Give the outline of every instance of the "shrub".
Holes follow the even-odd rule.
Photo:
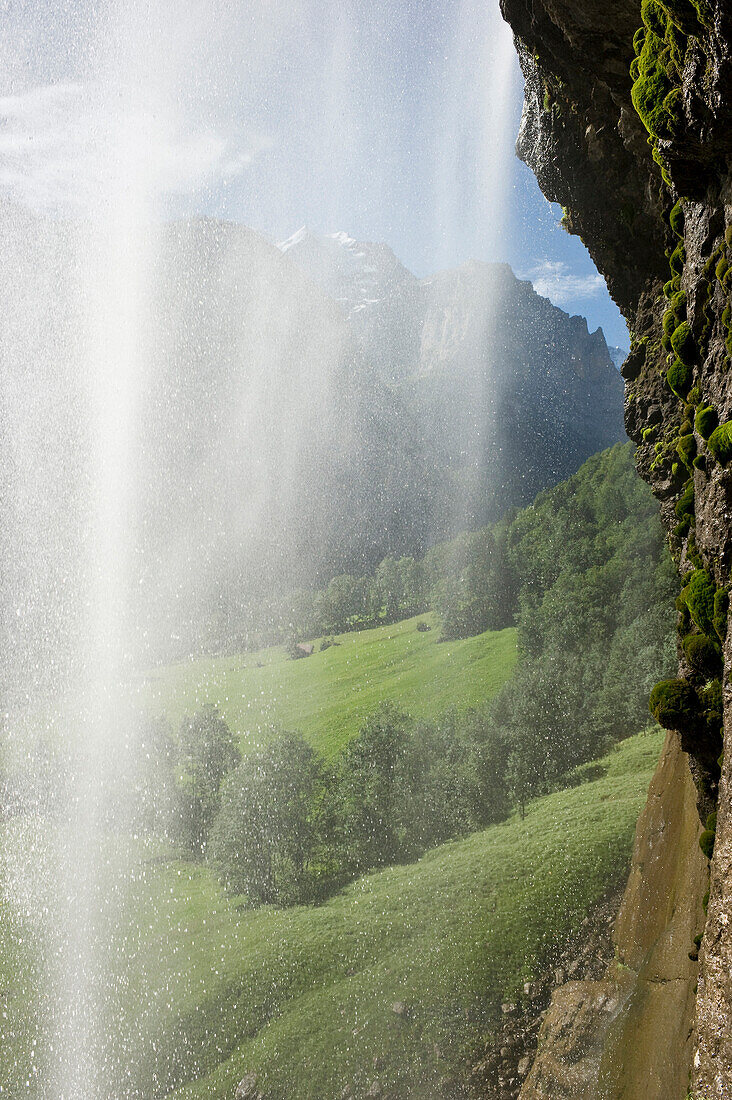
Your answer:
[[[699,839],[699,846],[707,859],[711,859],[713,853],[715,838],[715,833],[711,830],[705,829],[702,833]]]
[[[659,724],[668,729],[687,728],[696,722],[698,711],[698,697],[693,687],[688,681],[680,679],[672,679],[658,682],[651,692],[649,700],[650,712]]]
[[[732,422],[728,422],[719,425],[712,433],[707,442],[709,449],[720,464],[727,465],[732,459]]]
[[[695,420],[695,426],[698,433],[704,440],[708,440],[715,429],[718,425],[718,417],[716,411],[712,405],[706,405],[697,409]]]
[[[666,377],[668,385],[674,394],[682,400],[686,398],[691,388],[693,377],[693,369],[688,364],[684,363],[681,359],[677,358],[668,370]]]
[[[702,634],[689,634],[684,637],[682,644],[683,650],[687,660],[692,669],[705,679],[713,677],[718,673],[720,665],[720,658],[718,646],[710,637]]]
[[[428,623],[422,621],[417,624],[417,631],[422,632],[427,632],[431,630],[431,628]]]
[[[676,327],[670,337],[671,348],[682,362],[689,363],[693,361],[696,349],[690,326],[688,322],[684,321]]]

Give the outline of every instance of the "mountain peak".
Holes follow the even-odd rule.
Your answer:
[[[303,226],[289,238],[278,245],[279,250],[286,255],[314,282],[339,303],[346,313],[359,313],[384,301],[396,285],[406,282],[417,283],[413,275],[404,267],[387,244],[360,242],[343,230],[320,236]]]

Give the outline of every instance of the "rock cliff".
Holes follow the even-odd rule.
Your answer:
[[[545,1021],[539,1056],[522,1091],[522,1097],[685,1097],[706,1100],[732,1096],[732,816],[728,811],[732,768],[732,698],[728,681],[732,643],[726,628],[732,549],[732,303],[732,126],[732,7],[724,0],[584,0],[502,0],[503,12],[514,31],[527,87],[517,151],[535,172],[545,195],[563,206],[565,228],[581,236],[629,323],[632,352],[621,370],[626,381],[626,428],[637,446],[638,470],[656,492],[680,574],[678,678],[658,685],[651,696],[652,713],[672,732],[641,819],[631,878],[616,929],[618,960],[601,988],[559,991]],[[575,1028],[576,1043],[566,1044],[566,1031]],[[702,936],[697,969],[695,931]]]

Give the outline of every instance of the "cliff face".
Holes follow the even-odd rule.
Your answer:
[[[558,997],[547,1020],[542,1052],[522,1096],[686,1096],[707,1100],[732,1096],[732,816],[729,812],[732,751],[721,752],[732,736],[729,668],[732,646],[727,627],[732,546],[732,305],[732,11],[726,0],[583,0],[502,0],[504,15],[513,27],[526,80],[525,106],[518,144],[519,155],[533,168],[547,197],[565,206],[565,226],[583,239],[632,329],[631,353],[625,364],[627,432],[638,446],[638,470],[656,492],[682,580],[679,610],[679,677],[656,688],[651,700],[655,717],[674,732],[641,820],[631,879],[616,933],[620,959],[629,969],[609,974],[606,1007],[589,1012],[585,1048],[595,1050],[585,1091],[541,1090],[541,1067],[563,1014]],[[704,927],[696,986],[692,927]],[[711,882],[696,838],[706,825],[702,841],[711,860]],[[710,886],[706,924],[702,902]]]

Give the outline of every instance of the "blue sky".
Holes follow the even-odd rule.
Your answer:
[[[581,242],[559,228],[560,210],[545,201],[531,173],[513,154],[520,112],[521,79],[508,31],[500,19],[497,0],[208,0],[134,0],[109,6],[102,0],[70,0],[51,6],[44,0],[13,0],[4,6],[5,33],[0,48],[0,190],[43,210],[91,202],[100,177],[120,174],[119,161],[103,152],[126,114],[125,151],[129,149],[130,117],[140,162],[156,189],[163,215],[206,212],[246,223],[278,240],[305,224],[318,233],[342,230],[359,239],[387,241],[407,266],[420,277],[470,259],[503,260],[564,309],[587,316],[591,330],[601,324],[610,343],[628,345],[627,330]]]

